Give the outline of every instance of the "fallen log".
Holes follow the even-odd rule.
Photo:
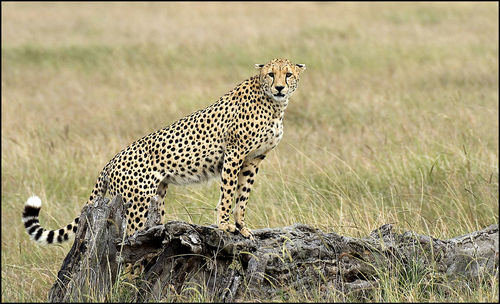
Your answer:
[[[178,300],[193,294],[212,301],[227,301],[287,299],[287,294],[291,291],[313,297],[328,293],[369,297],[371,290],[377,288],[379,280],[386,274],[403,273],[416,267],[429,269],[450,278],[461,280],[477,279],[487,275],[498,275],[498,225],[491,225],[479,231],[446,240],[442,240],[412,232],[395,233],[391,224],[383,225],[364,238],[354,238],[323,231],[303,224],[297,224],[287,227],[258,229],[253,231],[254,240],[246,239],[240,235],[222,232],[214,226],[204,226],[177,221],[160,224],[157,200],[152,200],[146,228],[130,237],[125,237],[124,205],[119,195],[111,199],[100,198],[93,204],[84,207],[73,246],[64,261],[55,283],[49,293],[49,302],[84,301],[113,301],[119,283],[123,281],[122,270],[124,263],[140,263],[144,268],[142,276],[128,289],[130,301],[149,301]]]

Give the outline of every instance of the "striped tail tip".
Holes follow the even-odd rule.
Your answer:
[[[65,242],[74,237],[78,227],[78,218],[74,219],[73,222],[65,227],[55,230],[48,230],[42,227],[39,222],[39,215],[42,203],[40,198],[34,195],[26,201],[22,215],[22,221],[26,231],[32,240],[34,240],[37,244],[42,245],[59,244]]]

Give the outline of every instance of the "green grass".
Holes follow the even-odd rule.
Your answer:
[[[478,230],[498,220],[498,5],[473,3],[373,4],[342,3],[250,4],[244,3],[200,5],[187,3],[138,4],[70,4],[2,3],[2,301],[44,301],[70,245],[44,248],[30,242],[19,219],[24,202],[33,192],[41,197],[44,205],[40,219],[45,226],[55,228],[68,223],[78,214],[89,195],[100,169],[121,149],[137,139],[217,100],[235,85],[255,73],[253,65],[281,56],[308,65],[285,116],[285,134],[280,144],[263,163],[251,195],[246,219],[250,228],[279,227],[299,222],[344,235],[364,236],[384,223],[393,223],[398,231],[410,230],[444,239]],[[498,301],[498,278],[488,278],[477,284],[464,287],[443,278],[435,278],[429,269],[417,269],[409,278],[400,272],[383,279],[373,298],[378,301]],[[166,198],[167,218],[209,225],[215,221],[215,206],[219,196],[218,181],[198,186],[169,188]],[[347,301],[355,298],[334,292],[327,299],[312,291],[288,290],[276,301]],[[203,301],[208,296],[187,287],[185,293],[166,300]]]

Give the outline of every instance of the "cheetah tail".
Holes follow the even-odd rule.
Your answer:
[[[38,217],[41,207],[41,199],[37,196],[34,195],[26,201],[22,215],[22,220],[26,230],[32,240],[41,245],[59,244],[67,241],[74,236],[77,230],[79,218],[75,218],[72,223],[63,228],[56,230],[48,230],[40,226]]]

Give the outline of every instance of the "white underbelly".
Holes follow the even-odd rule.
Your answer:
[[[218,157],[210,163],[205,162],[200,164],[200,165],[193,173],[188,170],[181,171],[179,167],[175,170],[167,171],[166,176],[166,182],[171,184],[182,185],[194,184],[208,181],[214,178],[220,177],[222,166],[223,157]]]
[[[213,173],[207,170],[206,172],[203,172],[195,174],[187,174],[183,176],[179,174],[175,174],[171,176],[168,180],[168,182],[173,184],[176,185],[184,185],[195,184],[199,183],[206,182],[214,178],[220,177],[220,172],[216,171]]]

